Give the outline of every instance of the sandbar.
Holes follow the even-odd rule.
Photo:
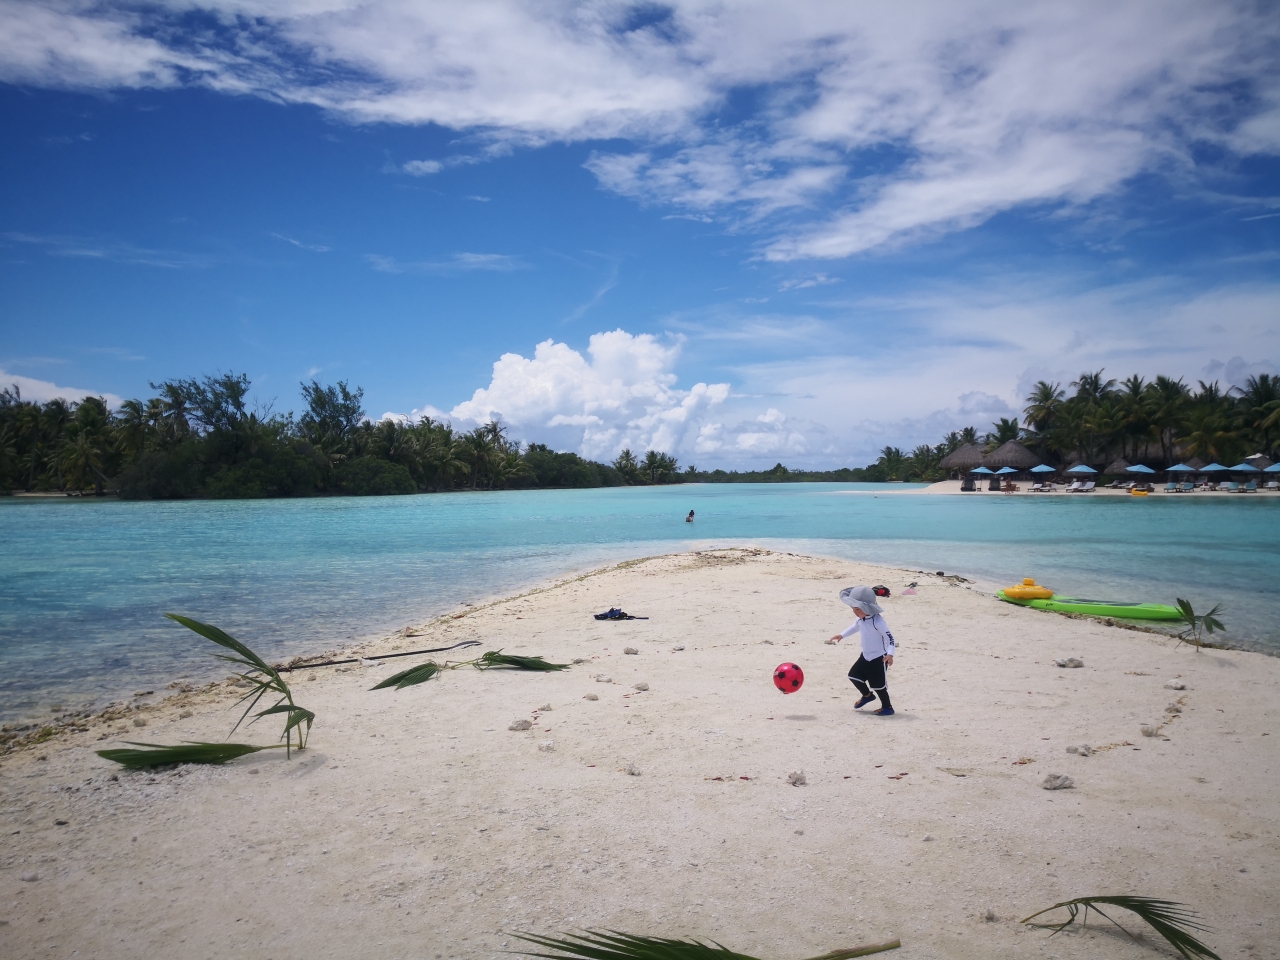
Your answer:
[[[900,937],[902,958],[1131,958],[1174,954],[1148,935],[1138,944],[1098,923],[1052,938],[1017,921],[1058,901],[1091,894],[1135,894],[1186,902],[1213,928],[1204,940],[1223,957],[1274,957],[1280,949],[1280,790],[1280,659],[1238,650],[1195,650],[1162,636],[1002,604],[972,586],[908,570],[755,549],[716,549],[631,561],[439,618],[363,648],[366,655],[475,639],[485,648],[581,664],[557,674],[457,669],[403,692],[369,688],[416,659],[291,673],[298,701],[318,714],[306,751],[257,754],[226,765],[129,774],[93,752],[127,739],[166,743],[227,737],[237,689],[222,682],[6,755],[0,763],[0,941],[5,957],[479,958],[505,956],[520,945],[510,934],[591,928],[712,939],[738,951],[781,960]],[[823,641],[851,621],[836,593],[853,583],[887,584],[886,617],[902,647],[889,679],[897,717],[858,712],[846,673],[858,651]],[[774,666],[787,660],[805,669],[804,688],[785,697],[770,682]],[[650,619],[599,623],[590,615],[614,605]],[[268,744],[275,732],[266,719],[233,739]],[[1070,776],[1071,789],[1043,790],[1047,774]]]

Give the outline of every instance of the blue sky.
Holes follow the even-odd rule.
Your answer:
[[[98,6],[5,1],[0,14],[0,374],[35,399],[92,392],[115,398],[148,395],[148,381],[229,370],[249,373],[259,401],[294,410],[303,378],[363,385],[369,414],[446,417],[462,428],[498,416],[520,437],[610,460],[622,446],[665,449],[698,466],[862,465],[883,445],[934,442],[947,430],[1015,414],[1035,379],[1070,380],[1085,369],[1237,382],[1280,364],[1280,29],[1264,8],[1243,4],[930,5],[876,12],[846,4],[355,4],[332,0]]]

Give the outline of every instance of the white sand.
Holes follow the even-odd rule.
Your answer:
[[[488,648],[590,662],[558,674],[456,671],[402,692],[368,690],[397,666],[293,674],[298,700],[319,714],[307,751],[289,760],[274,751],[221,767],[132,775],[95,756],[103,726],[8,756],[1,767],[0,953],[5,957],[487,958],[517,946],[506,931],[593,927],[716,939],[733,949],[781,960],[900,936],[905,957],[1137,957],[1173,954],[1149,939],[1139,946],[1099,927],[1053,939],[1014,921],[1056,901],[1087,894],[1131,893],[1190,903],[1215,929],[1205,939],[1223,957],[1275,957],[1280,950],[1280,912],[1276,908],[1280,660],[1246,652],[1192,650],[1164,638],[1010,606],[929,575],[762,551],[726,551],[654,559],[598,573],[427,626],[422,637],[390,639],[384,649],[476,637]],[[897,717],[855,712],[846,672],[857,650],[822,643],[851,619],[836,591],[855,582],[888,583],[887,618],[903,647],[889,678]],[[224,738],[233,721],[228,688],[175,698],[149,711],[145,730],[117,724],[115,737],[163,742]],[[805,667],[805,687],[786,699],[769,682],[773,666],[789,659]],[[589,615],[615,604],[651,620],[600,624]],[[1176,699],[1183,710],[1153,738],[1140,735]],[[1069,774],[1074,790],[1041,790],[1047,773]],[[506,729],[550,702],[529,733]],[[271,742],[266,721],[235,739]],[[1064,752],[1082,742],[1101,750],[1088,758]],[[1082,657],[1082,670],[1054,667],[1065,656]],[[908,579],[921,580],[918,596],[900,595]],[[806,787],[786,782],[803,769]]]

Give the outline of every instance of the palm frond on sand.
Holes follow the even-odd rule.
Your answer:
[[[280,745],[265,747],[228,743],[188,742],[178,745],[167,745],[130,742],[132,746],[144,749],[109,749],[96,751],[99,756],[121,764],[129,769],[143,769],[180,763],[203,764],[222,764],[246,755],[268,749],[278,749]]]
[[[1089,910],[1094,911],[1133,938],[1119,923],[1103,912],[1099,904],[1123,908],[1132,912],[1149,925],[1177,950],[1187,960],[1220,960],[1219,956],[1193,936],[1192,931],[1203,932],[1209,930],[1199,920],[1196,914],[1181,904],[1165,900],[1133,896],[1095,896],[1079,898],[1056,904],[1024,919],[1022,923],[1028,923],[1035,918],[1056,909],[1066,909],[1070,916],[1061,924],[1035,924],[1035,926],[1053,927],[1055,934],[1076,921],[1082,907],[1086,924]]]
[[[181,615],[166,612],[165,616],[219,645],[232,651],[233,655],[218,655],[219,658],[244,668],[237,676],[251,684],[251,689],[237,702],[249,704],[233,728],[232,734],[267,694],[279,697],[273,705],[255,714],[250,724],[267,715],[286,714],[286,723],[282,736],[287,754],[291,754],[292,736],[295,732],[298,738],[297,749],[303,749],[312,723],[315,718],[315,713],[295,705],[290,688],[278,672],[247,646],[218,628]]]
[[[488,651],[475,661],[469,661],[479,669],[485,669],[493,667],[509,667],[524,670],[544,672],[553,672],[568,669],[570,664],[563,664],[549,663],[539,656],[527,657],[512,655],[506,655],[499,651]]]
[[[373,690],[383,689],[389,687],[400,689],[425,682],[440,673],[444,668],[432,661],[399,672],[388,677],[376,685]]]
[[[394,674],[376,685],[373,690],[393,687],[397,690],[424,682],[444,671],[469,666],[482,670],[497,667],[542,672],[550,672],[568,669],[569,664],[550,663],[540,656],[528,657],[504,654],[500,651],[488,651],[480,657],[456,663],[437,664],[434,660]]]
[[[560,960],[569,957],[581,957],[590,960],[757,960],[752,957],[732,951],[718,944],[710,945],[701,942],[628,934],[615,931],[589,931],[583,934],[571,934],[560,937],[548,937],[532,934],[513,934],[517,938],[542,948],[560,951],[554,954],[525,952],[527,956]],[[898,948],[901,942],[894,940],[886,943],[833,951],[811,960],[846,960]]]

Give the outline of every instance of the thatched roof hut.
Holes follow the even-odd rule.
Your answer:
[[[994,470],[1004,467],[1009,467],[1022,470],[1041,464],[1042,460],[1017,440],[1010,440],[988,455],[982,460],[982,465]]]
[[[1110,475],[1119,475],[1125,473],[1130,465],[1124,458],[1118,458],[1106,467],[1103,473]]]
[[[1199,470],[1207,465],[1205,461],[1197,457],[1194,457],[1189,460],[1185,461],[1185,465],[1194,469],[1195,470]]]
[[[980,466],[983,462],[984,455],[981,447],[972,443],[962,445],[942,460],[939,465],[943,469],[949,470],[968,471]]]
[[[1252,466],[1260,470],[1265,470],[1274,465],[1274,462],[1264,455],[1256,454],[1246,458],[1243,462],[1247,463]]]

